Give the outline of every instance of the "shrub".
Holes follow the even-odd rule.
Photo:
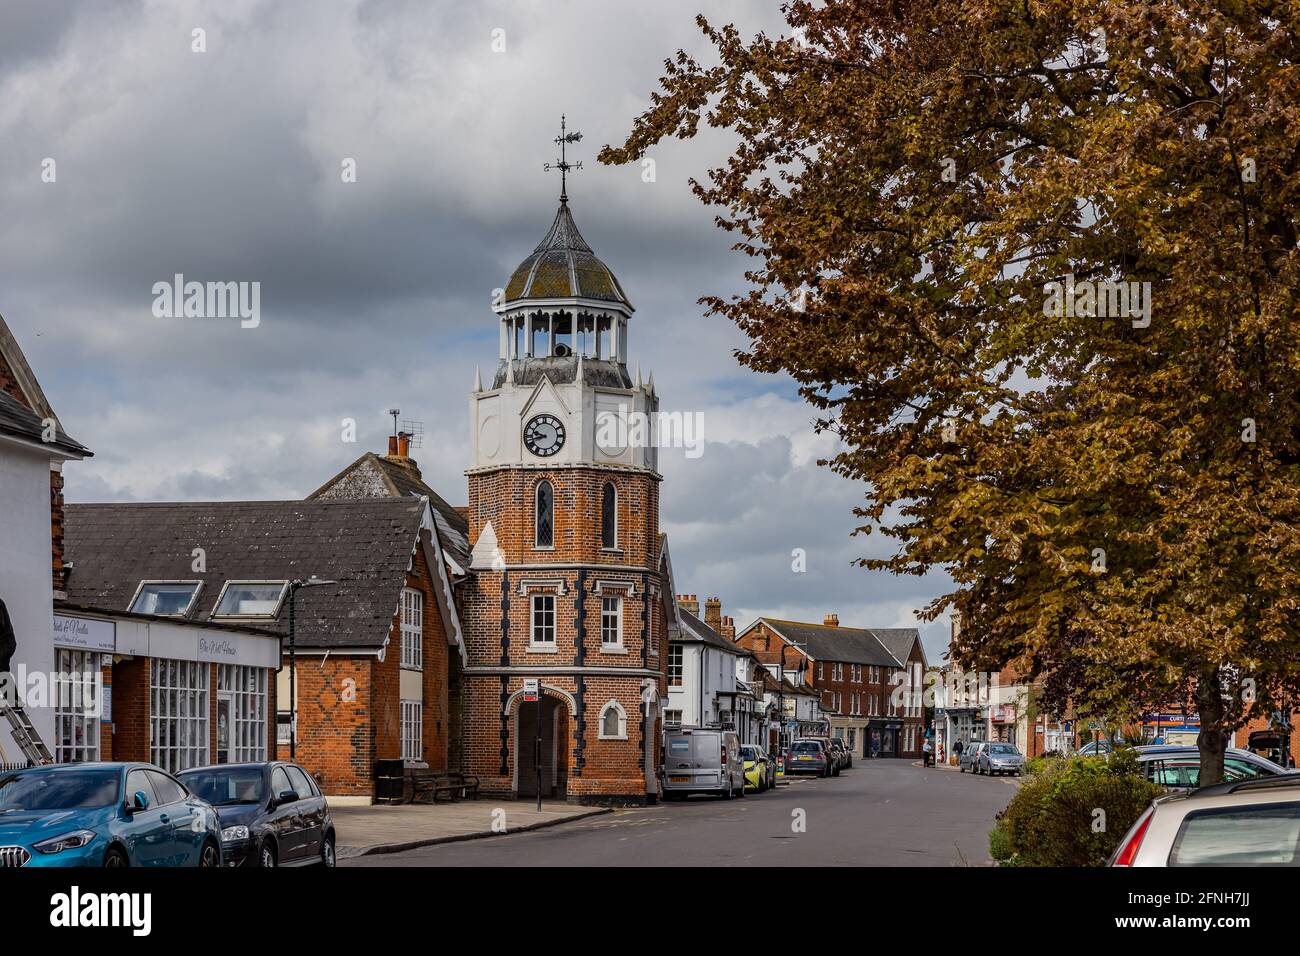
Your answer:
[[[997,825],[990,835],[990,853],[1005,865],[1088,867],[1104,865],[1126,831],[1162,789],[1139,774],[1133,754],[1120,751],[1110,762],[1103,758],[1077,757],[1064,760],[1043,761],[1039,769],[1026,779],[1006,809],[997,816]]]

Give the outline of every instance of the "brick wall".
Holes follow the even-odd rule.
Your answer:
[[[646,796],[644,756],[648,734],[656,770],[659,754],[657,726],[643,727],[640,693],[644,670],[654,671],[661,697],[667,694],[665,621],[658,592],[658,477],[597,467],[559,468],[545,471],[508,469],[470,474],[468,516],[472,543],[490,521],[507,565],[546,564],[555,568],[480,571],[461,586],[462,617],[469,665],[489,667],[609,667],[633,671],[627,675],[557,674],[540,678],[562,708],[559,766],[563,767],[567,799],[576,802],[641,802]],[[484,791],[507,795],[513,791],[517,748],[515,721],[519,703],[510,699],[523,685],[523,674],[463,675],[464,767],[480,777]],[[537,485],[545,477],[555,492],[554,548],[534,547],[534,504]],[[553,595],[556,613],[555,645],[530,649],[532,595]],[[618,550],[601,548],[600,512],[602,489],[608,480],[618,489]],[[618,652],[601,646],[601,597],[622,597],[622,644]],[[626,739],[600,740],[600,716],[609,701],[617,701],[626,716]]]
[[[150,761],[150,659],[143,656],[120,661],[113,666],[113,725],[116,730],[112,743],[112,759],[120,761]]]
[[[377,665],[373,657],[332,655],[327,659],[299,656],[297,672],[298,722],[297,761],[316,777],[325,792],[331,795],[370,795],[373,791],[374,761],[377,757],[371,726]],[[278,759],[289,759],[289,747],[285,744],[278,749]]]
[[[24,405],[30,407],[19,385],[15,374],[2,355],[0,355],[0,390]]]

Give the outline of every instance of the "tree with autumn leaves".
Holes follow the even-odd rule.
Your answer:
[[[692,188],[752,262],[744,295],[705,298],[709,312],[734,320],[751,340],[739,361],[758,371],[788,373],[844,450],[825,465],[867,487],[855,530],[892,538],[891,556],[860,564],[905,575],[945,568],[956,586],[922,610],[929,618],[954,609],[964,624],[953,650],[962,665],[988,671],[1011,664],[1042,678],[1048,705],[1122,717],[1188,699],[1200,714],[1203,780],[1221,776],[1224,734],[1256,715],[1289,708],[1300,685],[1300,362],[1296,326],[1300,276],[1296,211],[1300,203],[1300,53],[1295,3],[1119,2],[797,0],[783,7],[789,34],[745,39],[736,28],[697,19],[713,50],[707,63],[678,51],[624,143],[601,151],[605,163],[633,162],[666,137],[693,137],[702,121],[736,136],[736,150]]]

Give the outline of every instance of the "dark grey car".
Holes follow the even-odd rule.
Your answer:
[[[217,765],[185,771],[177,778],[217,809],[222,831],[222,854],[226,865],[268,867],[319,864],[332,868],[335,864],[335,831],[326,801],[315,781],[299,765],[280,761]]]

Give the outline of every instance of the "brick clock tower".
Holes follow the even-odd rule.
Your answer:
[[[559,208],[546,236],[512,274],[494,309],[500,324],[499,362],[487,384],[478,375],[470,401],[472,465],[467,472],[469,538],[473,550],[469,580],[463,586],[468,660],[464,676],[467,771],[479,775],[483,791],[535,799],[539,784],[543,796],[583,803],[642,803],[657,799],[662,699],[666,695],[667,623],[672,591],[663,587],[656,449],[620,424],[658,409],[653,384],[628,373],[628,325],[634,309],[611,270],[596,256],[578,231],[563,188]],[[525,681],[538,681],[540,700],[529,700]]]

